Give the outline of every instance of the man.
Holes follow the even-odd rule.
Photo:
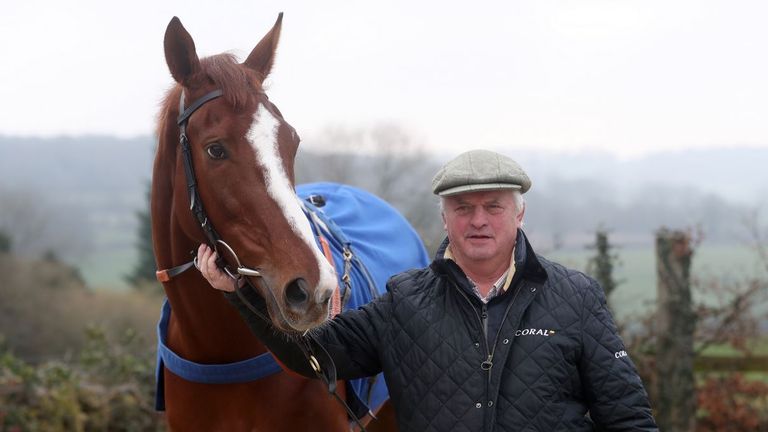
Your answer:
[[[516,162],[495,152],[476,150],[462,154],[445,165],[433,179],[433,192],[441,198],[442,217],[447,236],[430,266],[396,275],[389,280],[386,294],[358,310],[344,312],[313,334],[335,360],[340,380],[384,373],[401,431],[530,431],[657,430],[642,383],[619,337],[601,288],[593,279],[536,255],[521,229],[525,208],[522,196],[531,186],[529,178]],[[254,331],[284,364],[307,377],[315,377],[298,347],[273,331],[270,324],[252,314],[234,294],[226,293]],[[199,254],[200,270],[215,288],[232,291],[232,281],[216,268],[214,252],[202,245]],[[248,299],[263,308],[263,302],[253,290],[243,288]]]

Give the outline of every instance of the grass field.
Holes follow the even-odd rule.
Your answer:
[[[615,270],[615,277],[621,281],[616,291],[611,295],[610,302],[618,320],[625,321],[634,315],[650,311],[655,308],[656,284],[655,255],[651,247],[645,248],[620,248],[615,250],[620,260]],[[725,282],[735,282],[757,276],[767,279],[766,268],[761,268],[754,252],[743,246],[711,246],[703,245],[696,250],[693,258],[692,278],[701,283],[714,280]],[[80,264],[81,271],[90,286],[97,289],[114,290],[128,289],[124,277],[133,267],[137,258],[134,250],[119,249],[112,252],[106,252],[95,255]],[[549,258],[570,267],[581,270],[585,269],[587,261],[593,252],[585,248],[575,250],[562,250],[548,254]],[[743,356],[741,352],[727,345],[715,345],[710,347],[702,354],[706,356],[735,357]],[[753,355],[768,356],[768,337],[763,337],[754,342]],[[748,372],[745,376],[749,379],[768,383],[768,372]],[[768,304],[761,304],[761,310],[768,310]]]
[[[133,268],[137,259],[137,253],[132,250],[119,249],[114,251],[108,251],[93,255],[84,260],[77,265],[80,270],[88,285],[96,289],[105,289],[120,290],[127,289],[127,284],[124,278]]]
[[[620,318],[655,307],[656,293],[656,266],[654,251],[651,247],[645,248],[617,248],[615,252],[620,260],[615,270],[615,276],[620,283],[610,300],[615,313]],[[693,283],[707,283],[715,280],[724,283],[737,283],[751,277],[760,276],[767,279],[766,268],[760,268],[759,262],[754,252],[745,246],[715,246],[701,245],[694,253],[691,272]],[[584,270],[588,259],[594,253],[589,250],[558,251],[550,254],[550,258],[572,268]],[[695,300],[711,301],[711,299],[697,299]]]
[[[620,282],[616,292],[612,294],[611,301],[617,315],[622,316],[654,307],[656,295],[656,275],[654,250],[649,247],[644,248],[616,248],[619,262],[615,270],[615,276]],[[695,281],[705,282],[715,280],[726,282],[737,282],[746,278],[762,275],[767,278],[766,269],[760,267],[754,252],[745,246],[714,246],[702,245],[694,253],[692,275]],[[95,254],[79,264],[80,270],[90,286],[97,288],[114,289],[123,289],[127,287],[123,277],[134,267],[137,256],[134,249],[120,248]],[[594,253],[586,248],[585,249],[561,250],[551,253],[547,257],[569,267],[581,270],[585,269],[587,260]]]

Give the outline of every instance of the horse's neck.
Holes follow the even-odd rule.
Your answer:
[[[238,313],[227,301],[221,292],[211,287],[194,267],[174,278],[164,286],[172,310],[168,333],[168,342],[171,348],[184,358],[193,361],[205,363],[223,363],[243,360],[265,352],[265,348],[250,332]],[[190,259],[189,255],[177,252],[178,264]]]

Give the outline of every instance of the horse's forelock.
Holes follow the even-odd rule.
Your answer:
[[[224,99],[236,109],[246,106],[251,92],[255,89],[261,91],[261,84],[253,72],[239,65],[234,54],[224,53],[200,59],[203,73],[215,83],[216,87],[222,90]],[[158,130],[156,131],[159,137],[163,132],[163,128],[166,122],[175,122],[175,117],[179,115],[178,108],[181,86],[175,84],[166,94],[157,117]]]
[[[251,93],[256,86],[260,87],[260,83],[255,78],[254,74],[246,68],[239,65],[234,55],[229,53],[224,53],[200,59],[203,72],[215,83],[217,87],[223,91],[223,97],[232,105],[237,109],[245,106]]]

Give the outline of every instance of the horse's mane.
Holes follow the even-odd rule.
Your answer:
[[[261,85],[256,73],[245,67],[240,67],[235,56],[230,53],[223,53],[200,59],[201,73],[223,91],[223,98],[236,109],[245,106],[254,88],[261,91]],[[165,122],[171,120],[175,121],[175,118],[178,114],[178,103],[182,86],[175,84],[167,93],[163,100],[158,118],[158,136],[162,133],[160,129]]]

